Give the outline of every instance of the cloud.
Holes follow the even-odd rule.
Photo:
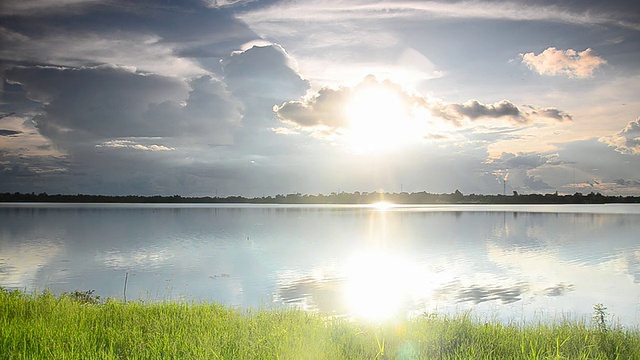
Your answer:
[[[503,192],[493,173],[502,165],[514,172],[508,181],[518,190],[550,183],[558,189],[573,180],[562,165],[542,164],[546,155],[527,152],[557,146],[548,142],[593,138],[593,123],[602,131],[607,115],[633,120],[637,114],[619,116],[638,107],[630,96],[634,78],[626,76],[622,87],[615,76],[575,89],[522,86],[512,64],[499,63],[513,54],[505,45],[540,43],[540,31],[522,30],[548,28],[549,21],[576,26],[561,26],[568,41],[579,31],[583,37],[586,25],[600,24],[589,39],[595,44],[606,44],[606,39],[621,38],[615,70],[629,75],[631,28],[639,22],[610,2],[561,3],[513,1],[401,2],[385,1],[272,2],[188,0],[161,4],[151,1],[35,0],[7,1],[0,16],[0,53],[3,88],[0,113],[15,113],[0,122],[2,185],[13,191],[203,194],[215,187],[222,194],[265,195],[295,191],[306,192],[359,191],[393,187],[400,183],[416,191]],[[368,73],[376,76],[367,86],[378,86],[401,100],[407,115],[420,125],[403,144],[403,156],[388,156],[382,165],[366,162],[349,147],[351,124],[345,110]],[[577,161],[577,183],[598,179],[601,184],[615,184],[615,178],[631,184],[638,179],[635,160],[602,143],[589,153],[577,151],[574,158],[561,157],[561,161]],[[599,177],[580,161],[591,160],[589,167],[605,169],[597,160],[602,152],[615,171]],[[512,152],[513,158],[494,163],[487,161],[489,155]],[[497,28],[494,21],[471,21],[467,19],[510,19]],[[597,136],[613,134],[625,126],[620,124]],[[571,126],[572,115],[590,123]],[[484,44],[477,39],[489,37],[497,40]],[[517,53],[536,48],[524,46]]]
[[[31,124],[26,130],[18,124],[1,124],[0,129],[24,132],[15,137],[3,136],[3,149],[8,153],[0,161],[21,165],[2,172],[2,183],[15,191],[54,191],[59,192],[169,194],[210,194],[212,189],[219,189],[221,195],[237,193],[247,186],[255,188],[248,193],[255,196],[284,190],[280,177],[287,166],[274,160],[282,153],[290,153],[290,142],[274,135],[269,128],[279,123],[273,118],[272,106],[285,100],[302,96],[310,84],[295,73],[295,61],[278,45],[248,48],[225,58],[224,81],[209,75],[187,79],[142,71],[132,66],[103,65],[95,66],[14,66],[6,70],[7,86],[27,97],[33,106],[28,110],[6,108],[19,114],[9,118]],[[44,175],[35,164],[49,162],[23,150],[25,137],[32,133],[45,136],[43,143],[63,152],[65,173]],[[250,155],[259,154],[267,159],[264,165],[248,167]],[[62,168],[52,158],[50,169]],[[261,134],[256,131],[258,121],[264,125]],[[34,179],[30,182],[15,180],[21,178]],[[49,183],[49,189],[44,189],[40,183]],[[18,154],[30,156],[22,161]],[[255,181],[247,180],[249,172]],[[265,182],[265,177],[275,180]]]
[[[259,24],[263,26],[279,25],[286,21],[315,22],[336,22],[349,20],[380,19],[399,19],[423,18],[427,16],[462,19],[500,19],[516,21],[541,21],[574,24],[588,26],[610,24],[636,30],[640,29],[640,24],[637,19],[629,16],[629,11],[635,10],[627,3],[622,10],[608,9],[591,9],[583,5],[575,8],[553,4],[534,4],[530,2],[508,1],[458,1],[454,2],[436,1],[423,2],[417,1],[407,2],[383,1],[373,2],[361,0],[351,1],[340,1],[334,0],[320,2],[310,1],[282,2],[255,10],[250,9],[239,17],[253,26]]]
[[[533,169],[541,166],[547,163],[547,157],[541,154],[537,153],[525,153],[519,152],[516,154],[503,152],[498,160],[495,161],[495,163],[499,163],[502,168],[507,168],[512,169],[516,168]]]
[[[505,118],[517,123],[526,124],[528,120],[517,106],[507,100],[503,100],[494,104],[483,104],[475,100],[470,100],[464,103],[456,103],[433,106],[432,109],[437,115],[445,119],[457,122],[463,119],[475,120],[485,118]]]
[[[0,115],[0,120],[6,118],[11,117],[17,114],[14,112],[9,112],[11,113],[1,114]]]
[[[78,67],[99,63],[104,64],[119,64],[136,67],[138,70],[160,74],[187,77],[211,74],[193,59],[187,58],[176,55],[176,45],[168,43],[160,36],[149,34],[142,34],[120,30],[108,32],[92,31],[53,33],[40,34],[28,36],[8,29],[0,28],[0,38],[5,45],[0,50],[0,57],[11,61],[37,63],[45,58],[51,63],[61,66]]]
[[[600,138],[599,141],[609,145],[609,146],[614,147],[617,152],[624,154],[636,155],[640,154],[640,116],[639,118],[631,122],[621,131],[614,135]]]
[[[312,98],[300,101],[290,101],[279,106],[274,106],[274,111],[279,120],[303,128],[310,128],[324,125],[334,129],[344,128],[348,126],[348,122],[345,114],[348,98],[351,92],[350,88],[333,89],[323,88]]]
[[[553,165],[556,161],[557,154],[527,153],[519,152],[515,154],[511,153],[503,152],[498,159],[493,159],[488,163],[495,167],[495,176],[508,181],[508,185],[512,190],[537,191],[552,189],[553,187],[543,180],[541,176],[535,174],[541,169],[547,168],[549,165]]]
[[[553,187],[541,179],[530,175],[528,175],[524,177],[523,181],[526,188],[536,191],[550,189]]]
[[[562,192],[572,194],[577,191],[588,192],[592,191],[610,195],[631,195],[640,193],[640,156],[632,156],[619,152],[616,148],[597,138],[591,138],[586,140],[581,140],[559,143],[553,143],[557,148],[553,150],[553,154],[545,154],[549,156],[548,165],[536,168],[531,174],[541,177],[554,188]]]
[[[35,16],[44,13],[72,11],[77,11],[86,5],[90,5],[102,2],[98,0],[14,0],[5,0],[2,5],[2,13],[8,15]]]
[[[306,92],[310,85],[308,81],[302,78],[296,71],[297,63],[280,45],[272,44],[265,46],[254,46],[243,51],[237,51],[222,60],[224,79],[227,87],[234,96],[242,101],[244,112],[244,126],[243,131],[248,132],[265,130],[277,125],[273,118],[272,109],[274,105],[290,99],[298,99]]]
[[[627,185],[632,186],[640,187],[640,180],[633,180],[617,179],[613,180],[613,181],[616,185],[625,186]]]
[[[572,49],[569,49],[565,51],[559,50],[554,47],[549,47],[537,56],[534,52],[527,53],[522,55],[522,62],[527,65],[530,69],[542,75],[556,76],[557,75],[566,75],[573,78],[586,78],[591,77],[595,69],[608,62],[596,54],[592,49],[588,48],[582,52],[578,52]]]
[[[114,148],[124,148],[145,151],[173,151],[176,149],[174,148],[161,145],[152,144],[148,145],[144,145],[131,140],[117,139],[119,140],[113,140],[105,141],[99,144],[95,145],[95,147]]]
[[[434,116],[451,121],[460,127],[464,120],[474,121],[481,120],[503,119],[508,121],[517,125],[524,125],[529,124],[537,120],[572,121],[572,116],[560,110],[553,108],[536,108],[530,105],[517,106],[510,101],[506,99],[493,104],[484,104],[474,99],[461,103],[446,103],[437,99],[425,99],[425,106]]]
[[[0,14],[0,40],[4,44],[0,49],[0,58],[21,64],[42,64],[75,67],[114,63],[125,66],[133,66],[142,71],[182,77],[211,75],[220,71],[219,59],[242,44],[258,37],[246,25],[232,15],[232,11],[209,8],[199,0],[160,4],[156,1],[138,1],[134,3],[120,0],[101,2],[78,0],[58,1],[16,1],[6,6],[19,12],[12,15],[3,10]]]
[[[257,1],[258,0],[204,0],[205,4],[209,7],[217,9],[218,8],[236,7],[240,6],[244,6],[250,3]]]
[[[238,106],[220,82],[207,76],[187,82],[175,78],[137,72],[134,68],[105,65],[102,66],[74,68],[62,67],[16,67],[6,71],[7,79],[22,85],[30,99],[43,104],[43,112],[33,118],[40,132],[64,147],[80,142],[131,137],[182,137],[189,136],[191,141],[214,144],[230,142],[233,128],[241,121]]]
[[[18,135],[22,133],[21,131],[10,130],[4,129],[0,129],[0,136],[13,136]]]
[[[157,124],[145,122],[142,116],[149,108],[150,104],[158,104],[171,99],[185,99],[189,90],[187,85],[175,79],[154,75],[138,74],[133,67],[103,66],[78,68],[58,67],[15,67],[6,71],[7,80],[21,84],[26,91],[29,98],[44,105],[44,112],[34,119],[42,133],[51,137],[72,133],[82,132],[84,136],[96,137],[141,136],[159,135]]]
[[[24,90],[29,98],[41,104],[41,108],[9,118],[13,123],[6,128],[24,133],[3,139],[3,150],[7,150],[6,158],[10,167],[1,172],[0,182],[15,191],[42,191],[68,193],[129,193],[154,194],[206,192],[217,178],[219,184],[226,180],[219,177],[236,175],[231,171],[227,171],[230,175],[215,171],[217,159],[229,154],[215,149],[233,144],[236,132],[241,129],[242,105],[231,95],[222,82],[209,76],[187,80],[139,72],[133,68],[104,65],[92,67],[14,67],[6,71],[7,79]],[[202,169],[209,177],[192,175],[195,168]],[[30,143],[53,146],[35,152],[36,147]],[[24,150],[26,140],[31,144]]]
[[[35,151],[27,151],[26,154],[21,152],[13,154],[11,150],[0,149],[0,184],[6,189],[11,189],[11,191],[31,192],[48,191],[46,188],[58,187],[64,182],[61,178],[68,170],[68,161],[63,157],[33,154]],[[22,136],[18,136],[14,139],[19,140]]]
[[[538,117],[551,119],[556,120],[561,122],[564,121],[572,121],[573,117],[569,114],[565,112],[555,108],[543,108],[537,109],[528,105],[526,106],[529,110],[530,116],[534,117]]]
[[[350,127],[349,108],[351,102],[364,92],[371,90],[379,92],[387,97],[394,98],[403,108],[406,113],[396,115],[406,115],[411,112],[412,108],[418,105],[423,100],[407,93],[398,85],[388,80],[378,81],[373,75],[369,75],[359,84],[352,88],[344,86],[337,89],[327,88],[322,88],[312,97],[299,101],[291,101],[284,103],[280,106],[274,106],[273,110],[280,121],[308,130],[328,129],[327,133],[338,133]]]
[[[434,119],[451,123],[459,127],[467,125],[464,121],[470,121],[502,119],[518,125],[525,125],[539,119],[546,119],[556,121],[564,121],[571,120],[571,116],[563,111],[553,108],[538,109],[528,105],[520,108],[507,100],[503,100],[494,104],[483,104],[476,100],[472,100],[462,103],[447,103],[439,99],[413,94],[406,91],[398,85],[388,80],[378,81],[374,75],[369,75],[360,83],[354,87],[348,87],[344,86],[336,89],[325,87],[321,89],[314,95],[303,100],[286,102],[279,106],[274,106],[273,110],[280,121],[298,128],[314,131],[321,129],[327,129],[329,134],[338,134],[350,127],[349,108],[352,99],[361,91],[365,89],[378,89],[395,98],[401,103],[405,113],[403,116],[414,116],[420,121],[426,121]],[[433,134],[423,134],[433,139]],[[431,115],[425,118],[424,111]]]
[[[253,46],[247,50],[234,52],[231,56],[223,60],[224,79],[231,92],[242,97],[248,96],[252,98],[268,99],[270,101],[291,98],[297,98],[309,88],[309,82],[301,78],[297,73],[297,63],[278,43],[266,46]]]
[[[1,119],[2,129],[0,129],[0,136],[4,137],[0,143],[0,151],[6,152],[7,156],[14,156],[11,161],[15,160],[21,162],[34,157],[51,156],[57,157],[62,155],[59,149],[52,146],[52,142],[41,135],[31,120],[33,114],[29,115],[20,116],[16,114],[9,114]]]

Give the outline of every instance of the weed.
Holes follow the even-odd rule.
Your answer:
[[[94,295],[95,290],[90,290],[82,291],[76,290],[70,293],[63,293],[63,296],[69,296],[73,300],[82,304],[99,304],[101,301],[101,297],[98,295]]]
[[[602,332],[606,332],[608,330],[608,326],[606,318],[607,314],[607,309],[603,304],[599,303],[593,306],[594,312],[592,318],[594,322],[596,328]]]

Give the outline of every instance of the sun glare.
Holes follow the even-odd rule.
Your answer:
[[[347,303],[352,314],[359,318],[374,321],[382,321],[397,315],[412,297],[412,290],[416,284],[415,279],[417,271],[412,267],[411,262],[404,258],[379,252],[371,252],[357,255],[351,259],[347,272],[347,280],[345,294]]]
[[[394,207],[395,206],[393,203],[385,202],[387,201],[382,201],[380,202],[379,202],[371,204],[372,207],[379,211],[386,211]]]
[[[386,149],[399,146],[412,136],[413,131],[410,125],[410,110],[396,91],[379,84],[358,89],[353,94],[346,111],[350,126],[350,142],[356,147],[362,150],[373,150]]]

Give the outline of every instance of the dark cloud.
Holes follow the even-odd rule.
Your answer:
[[[0,38],[4,45],[0,50],[0,59],[24,65],[40,64],[70,66],[92,66],[97,64],[112,63],[136,67],[144,71],[162,72],[169,74],[195,74],[204,75],[207,71],[216,72],[220,71],[219,59],[246,42],[260,38],[246,24],[236,18],[231,10],[208,8],[202,1],[183,1],[160,4],[156,1],[138,1],[134,2],[115,0],[110,2],[87,1],[63,1],[58,4],[45,1],[30,1],[18,6],[9,6],[0,15]]]
[[[118,0],[106,2],[65,0],[55,3],[35,1],[8,4],[10,8],[0,14],[0,71],[4,85],[0,112],[14,112],[36,126],[27,128],[50,139],[56,151],[67,157],[67,172],[60,175],[76,186],[66,192],[123,193],[206,193],[215,187],[223,193],[237,193],[244,184],[250,184],[263,194],[274,190],[263,190],[263,184],[282,183],[277,181],[247,181],[247,174],[265,173],[265,168],[245,166],[252,157],[291,152],[283,139],[276,139],[270,128],[278,125],[271,108],[276,104],[302,96],[310,85],[296,73],[295,62],[279,45],[256,47],[242,51],[248,42],[260,39],[227,5],[241,6],[241,3],[212,6],[200,0],[172,2],[141,1],[134,3]],[[25,164],[21,174],[42,160],[30,152],[21,163]],[[12,154],[20,151],[14,141],[6,150]],[[51,179],[38,172],[30,172],[34,178]],[[32,139],[34,143],[42,144],[47,139]],[[271,168],[281,170],[287,166],[277,164]],[[12,188],[23,190],[21,184],[13,183]],[[55,183],[61,186],[66,182],[58,178]],[[35,155],[54,151],[44,149]],[[19,161],[12,157],[9,164]]]
[[[88,6],[99,2],[95,0],[65,0],[57,1],[35,0],[19,1],[9,0],[2,3],[2,12],[7,15],[38,16],[55,13],[65,13],[63,12],[77,13]]]
[[[551,186],[547,183],[541,179],[530,175],[526,175],[524,179],[524,184],[526,188],[534,191],[538,191],[543,190],[552,189],[552,186]]]
[[[301,96],[309,87],[309,82],[303,79],[296,73],[294,60],[289,56],[281,46],[277,45],[269,46],[254,46],[245,51],[235,53],[223,61],[224,79],[231,92],[244,99],[249,98],[248,103],[257,99],[273,102],[269,108],[285,99],[295,99]]]
[[[152,75],[140,74],[131,69],[112,66],[99,66],[88,68],[20,67],[13,68],[6,71],[7,80],[19,83],[26,89],[29,98],[44,104],[44,113],[34,119],[43,133],[52,138],[59,138],[69,130],[81,132],[83,137],[87,135],[94,137],[140,136],[160,136],[159,129],[154,123],[145,121],[142,115],[149,110],[149,105],[158,104],[173,99],[186,99],[189,87],[175,79]]]
[[[33,189],[43,189],[39,183],[54,182],[47,191],[101,193],[173,194],[195,191],[194,187],[189,181],[189,165],[214,158],[211,151],[217,146],[233,144],[235,131],[241,128],[241,106],[220,81],[208,76],[187,80],[139,72],[133,69],[113,66],[79,67],[18,67],[7,70],[7,78],[25,89],[28,97],[42,104],[42,109],[33,118],[37,130],[52,141],[56,149],[62,149],[66,154],[64,172],[52,172],[45,169],[60,169],[57,165],[45,166],[36,165],[44,158],[32,156],[23,160],[13,157],[11,163],[25,163],[24,167],[3,172],[5,185],[16,191],[23,191],[26,185],[9,180],[27,171],[34,180]],[[205,163],[199,166],[210,168],[216,166]]]
[[[224,191],[237,192],[247,174],[265,170],[243,168],[252,154],[280,153],[289,152],[282,140],[276,141],[270,128],[279,124],[274,119],[272,109],[275,104],[302,96],[310,85],[296,73],[295,62],[280,45],[263,46],[237,51],[246,43],[260,38],[228,10],[208,6],[199,0],[171,3],[143,2],[81,2],[48,6],[44,3],[23,4],[9,13],[0,14],[0,36],[4,45],[0,50],[4,84],[3,101],[10,104],[0,110],[18,112],[24,119],[32,119],[37,130],[68,156],[68,170],[65,175],[78,186],[70,192],[82,191],[101,193],[187,193],[211,189],[214,182]],[[18,100],[25,105],[17,108]]]
[[[348,120],[345,113],[345,108],[352,90],[348,88],[341,88],[336,90],[327,88],[322,88],[313,98],[306,101],[290,101],[274,109],[278,118],[282,121],[294,124],[303,127],[312,127],[321,125],[325,125],[334,128],[346,128],[348,125]]]
[[[533,169],[543,165],[547,163],[547,157],[541,154],[537,153],[524,153],[520,152],[516,154],[510,153],[502,153],[498,162],[500,163],[501,167],[511,169],[516,168]]]
[[[618,179],[614,179],[613,182],[618,185],[623,186],[640,186],[640,180]]]
[[[525,106],[530,109],[530,113],[532,116],[546,118],[559,121],[572,121],[573,117],[569,114],[565,112],[555,108],[543,108],[537,109],[531,106]]]
[[[451,104],[445,105],[442,109],[438,109],[438,114],[441,114],[445,118],[451,120],[459,120],[462,118],[467,118],[471,120],[476,120],[482,118],[507,118],[517,123],[526,123],[527,119],[523,117],[519,108],[507,100],[503,100],[495,104],[483,104],[475,100],[470,100],[461,104]]]
[[[78,68],[32,67],[16,67],[6,71],[7,79],[21,84],[26,89],[28,97],[43,104],[43,113],[33,118],[41,133],[62,145],[73,145],[69,142],[129,137],[175,137],[190,136],[208,142],[229,142],[233,124],[237,124],[240,117],[238,108],[221,83],[209,77],[198,78],[188,83],[174,78],[136,72],[132,69],[113,66],[99,66]]]
[[[534,153],[526,153],[520,152],[516,154],[503,152],[498,159],[493,159],[491,163],[496,168],[495,175],[499,177],[500,181],[508,180],[508,185],[512,190],[525,191],[533,191],[533,192],[551,189],[554,188],[543,180],[537,173],[540,169],[544,169],[556,162],[556,155],[552,154]]]
[[[0,136],[13,136],[18,135],[22,133],[21,131],[9,130],[4,129],[0,129]]]
[[[483,104],[476,100],[470,100],[463,103],[453,103],[447,104],[439,101],[435,102],[431,102],[429,108],[434,115],[453,122],[458,125],[461,125],[461,121],[467,119],[473,121],[480,120],[503,119],[507,120],[518,125],[524,125],[529,124],[538,119],[546,119],[558,121],[568,121],[573,120],[571,116],[563,111],[553,108],[536,108],[529,105],[525,105],[521,108],[507,100],[503,100],[494,104]]]
[[[310,86],[308,81],[302,78],[296,71],[297,64],[280,45],[273,44],[264,46],[253,46],[244,51],[238,51],[222,59],[223,79],[227,87],[243,106],[243,125],[236,137],[237,150],[241,153],[250,154],[259,154],[263,156],[278,156],[284,154],[290,154],[292,148],[296,148],[299,154],[305,144],[297,143],[303,140],[292,137],[283,137],[275,135],[273,129],[281,125],[274,117],[273,107],[287,100],[301,98]]]
[[[192,142],[204,143],[212,145],[223,144],[229,144],[233,142],[233,133],[241,126],[242,108],[240,102],[227,91],[223,83],[208,76],[204,76],[188,82],[191,88],[188,98],[181,102],[173,101],[166,101],[159,104],[151,104],[148,111],[145,115],[145,120],[150,122],[157,121],[165,127],[166,131],[164,136],[185,138]]]
[[[19,154],[12,154],[6,151],[0,150],[0,183],[5,191],[36,192],[49,192],[57,190],[59,192],[71,190],[66,186],[67,180],[65,177],[67,173],[69,164],[68,159],[61,157],[46,156],[26,157]]]
[[[549,166],[543,166],[535,169],[535,175],[540,176],[548,183],[560,191],[571,194],[577,191],[588,192],[592,191],[610,195],[628,195],[637,194],[640,190],[640,186],[633,185],[634,181],[639,181],[638,170],[640,166],[640,157],[622,153],[598,138],[562,143],[553,143],[557,148],[548,155],[552,156]],[[621,179],[624,185],[616,184]],[[592,183],[595,178],[599,184]]]
[[[15,112],[11,112],[6,114],[1,114],[0,116],[0,120],[8,117],[16,115],[16,113]]]

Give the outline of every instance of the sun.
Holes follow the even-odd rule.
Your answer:
[[[349,125],[348,133],[349,141],[352,145],[361,150],[382,150],[397,147],[405,143],[415,135],[415,131],[410,107],[403,95],[398,89],[387,86],[383,83],[374,82],[357,88],[353,92],[346,108],[346,115]]]

